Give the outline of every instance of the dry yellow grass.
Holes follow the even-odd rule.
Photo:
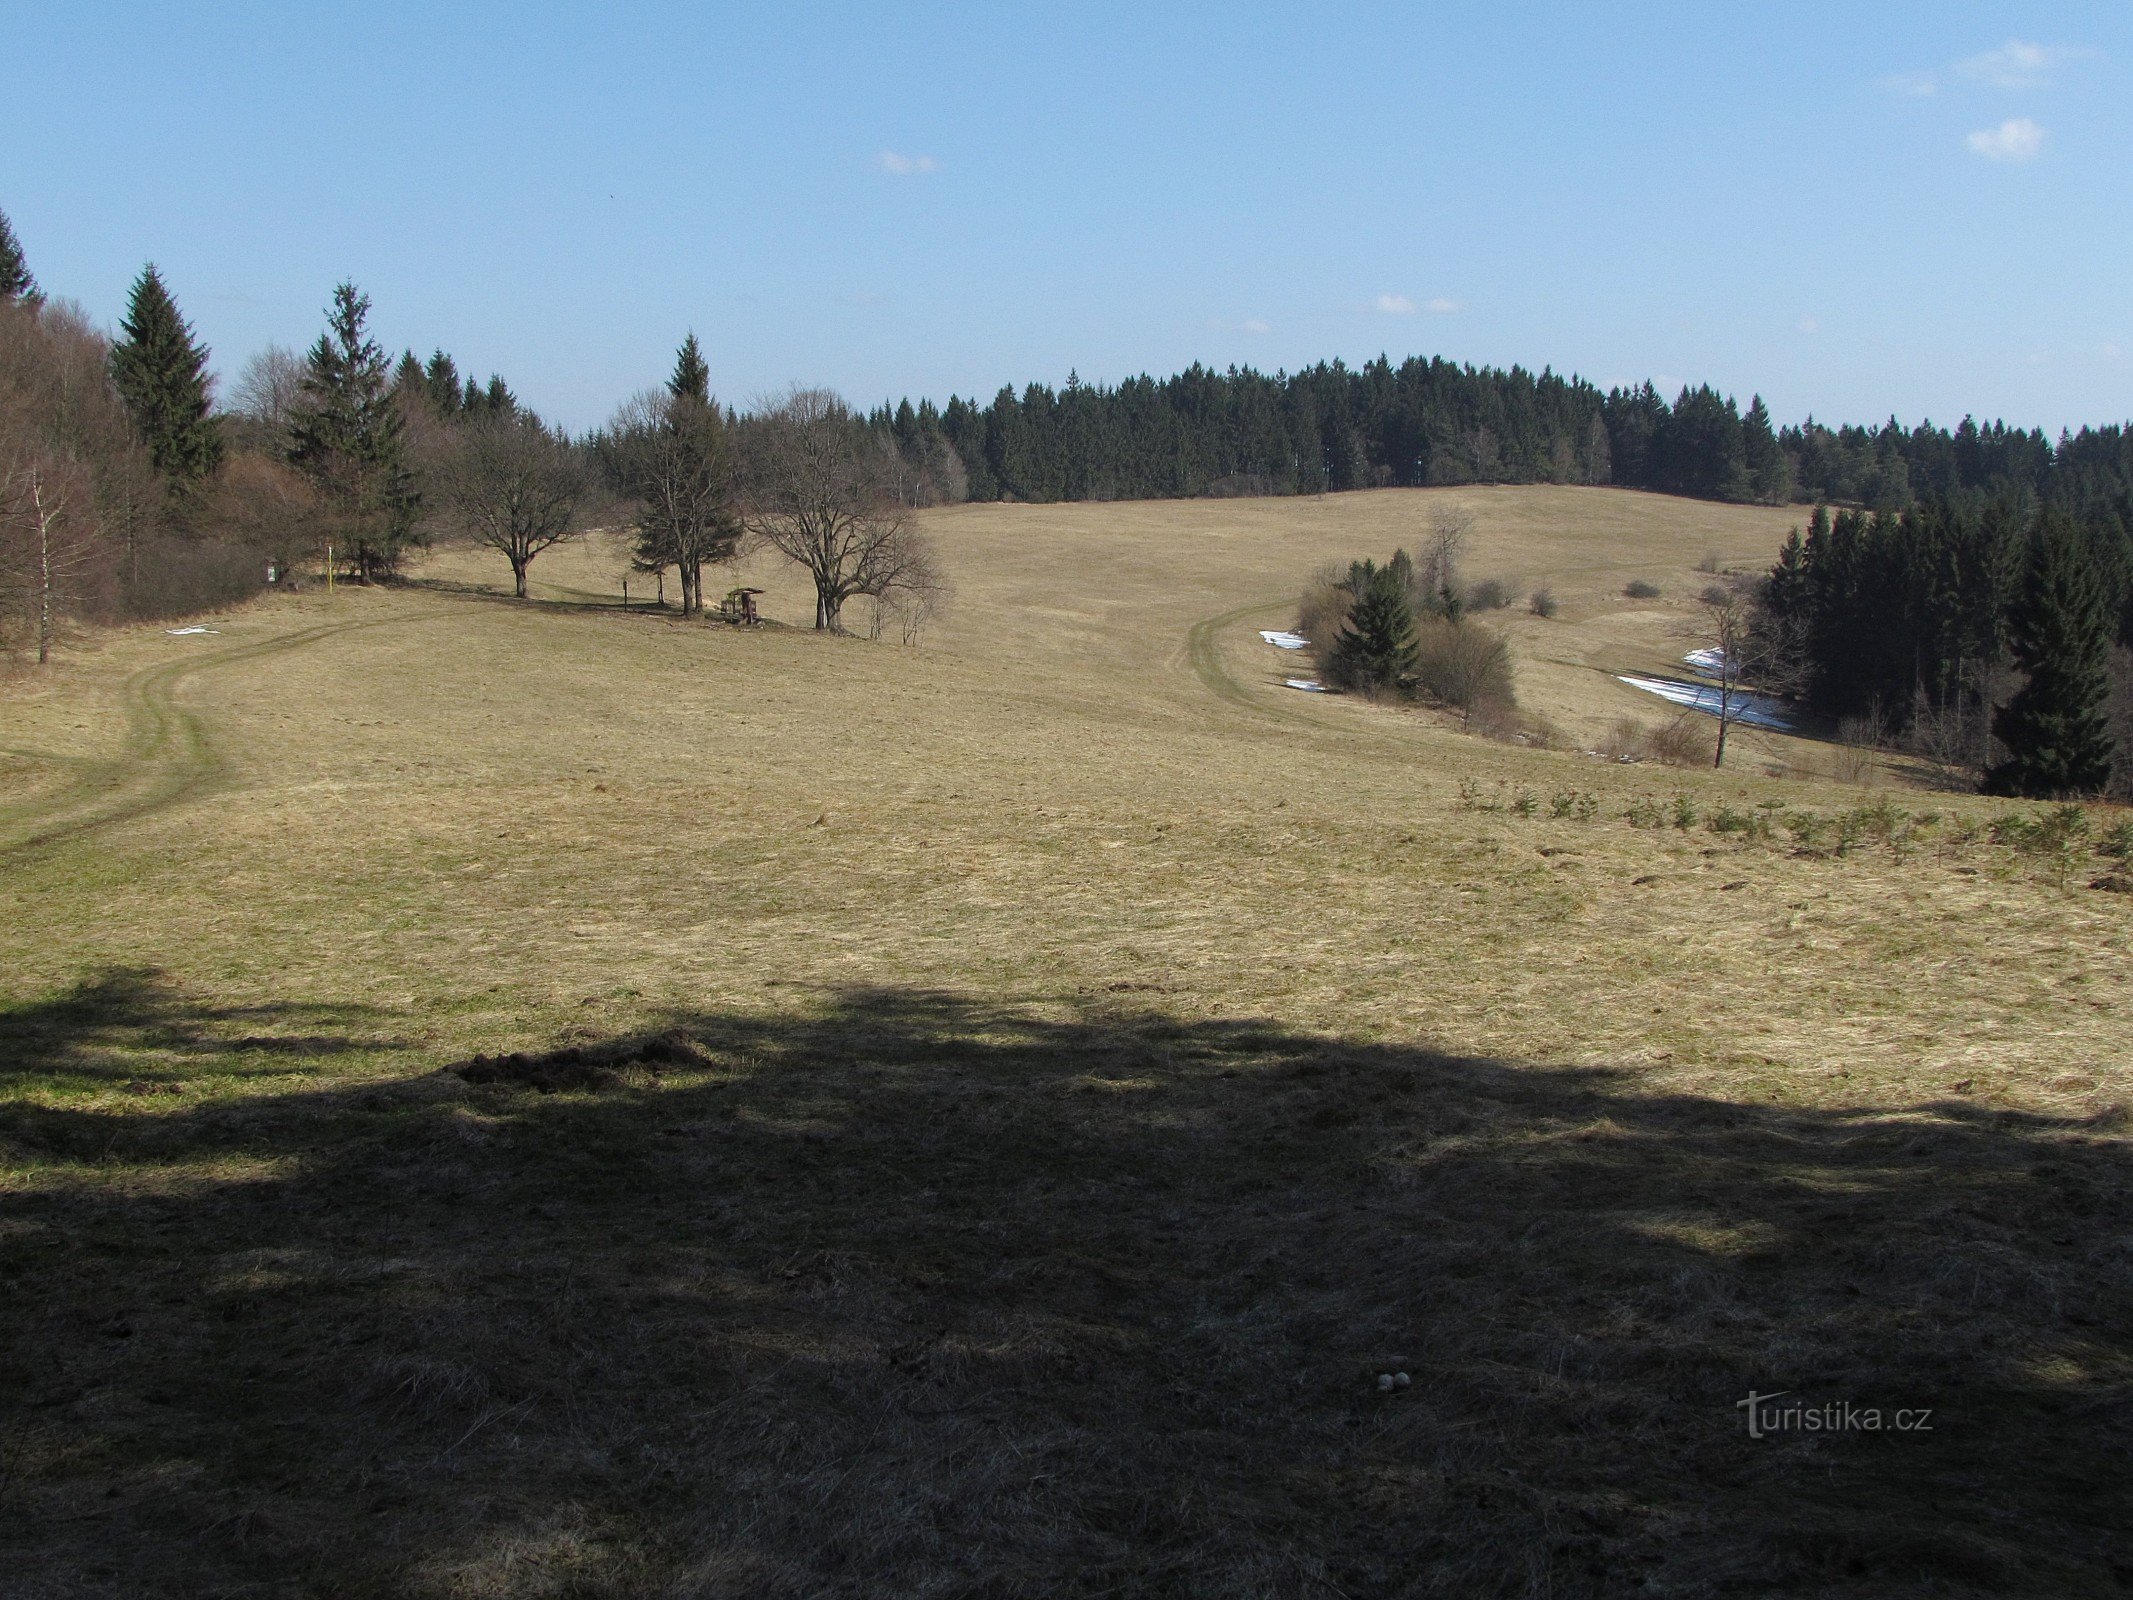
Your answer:
[[[2111,1592],[2112,1453],[2125,1447],[2124,1024],[2133,897],[2088,888],[2111,867],[2084,841],[2024,852],[1975,835],[2004,806],[1880,789],[1923,827],[1859,819],[1860,790],[1816,779],[1798,741],[1753,738],[1726,774],[1658,770],[1463,738],[1422,716],[1280,689],[1286,659],[1260,642],[1318,563],[1414,543],[1431,495],[1396,491],[1312,500],[949,510],[928,515],[958,592],[923,649],[619,613],[617,555],[597,541],[542,558],[530,606],[473,593],[508,576],[466,552],[433,557],[411,589],[274,597],[192,636],[117,634],[6,692],[0,804],[7,1385],[0,1549],[29,1564],[21,1593],[1514,1593],[1699,1592]],[[1555,621],[1508,613],[1524,701],[1587,743],[1618,716],[1666,714],[1610,674],[1673,662],[1706,550],[1760,563],[1794,517],[1609,491],[1464,491],[1478,518],[1468,571],[1556,591]],[[1942,1409],[1933,1440],[1747,1441],[1731,1405],[1751,1385]],[[483,1053],[589,1051],[581,1086],[546,1095],[443,1071]],[[1706,827],[1711,811],[1821,820],[1815,848]],[[762,569],[772,619],[810,614],[790,576]],[[1383,1408],[1370,1381],[1389,1362],[1416,1371],[1403,1409]]]

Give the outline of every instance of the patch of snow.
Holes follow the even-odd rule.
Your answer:
[[[1284,650],[1301,650],[1309,647],[1308,639],[1297,633],[1281,630],[1260,630],[1260,637],[1268,644]]]
[[[174,636],[193,635],[209,635],[216,634],[220,631],[203,625],[192,625],[178,628],[166,629],[166,633]]]
[[[1791,733],[1803,731],[1800,711],[1780,697],[1735,688],[1730,696],[1729,719],[1735,723]],[[1685,707],[1714,716],[1719,715],[1721,695],[1716,686],[1688,681],[1618,674],[1618,681]]]
[[[1725,665],[1725,653],[1721,648],[1712,647],[1692,651],[1684,657],[1686,663],[1700,672],[1716,675],[1723,673]]]
[[[1300,691],[1318,693],[1328,693],[1333,692],[1317,679],[1309,678],[1286,678],[1285,682],[1286,686]]]

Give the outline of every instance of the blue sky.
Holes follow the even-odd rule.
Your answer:
[[[1172,371],[1193,361],[1292,368],[1321,358],[1421,354],[1762,393],[1780,420],[1994,416],[2047,427],[2133,417],[2133,11],[2114,5],[1720,5],[1208,6],[953,7],[59,5],[13,7],[0,133],[0,197],[44,286],[113,321],[142,262],[154,258],[226,374],[267,341],[308,345],[334,282],[351,276],[372,296],[380,339],[504,374],[544,414],[583,428],[665,373],[684,330],[699,332],[721,396],[741,403],[793,381],[834,385],[856,401]]]

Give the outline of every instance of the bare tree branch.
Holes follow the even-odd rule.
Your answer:
[[[463,424],[455,432],[443,472],[445,495],[462,530],[477,543],[501,553],[511,565],[517,598],[527,599],[529,566],[540,553],[581,534],[575,517],[586,492],[586,471],[579,450],[528,413],[514,411]]]
[[[937,604],[942,586],[938,567],[900,502],[893,473],[861,422],[839,397],[826,390],[796,389],[752,419],[745,439],[746,526],[758,547],[772,548],[807,571],[816,589],[816,628],[842,632],[842,607],[854,596],[897,597],[899,605],[911,605],[921,593],[929,596],[925,615]]]

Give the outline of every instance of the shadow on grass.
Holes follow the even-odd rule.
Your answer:
[[[181,1088],[188,1073],[219,1078],[287,1073],[293,1060],[355,1055],[402,1047],[399,1040],[354,1037],[346,1029],[376,1020],[376,1013],[361,1005],[278,1004],[250,1007],[204,1006],[177,995],[152,968],[113,968],[50,1001],[0,1010],[0,1094],[30,1085],[58,1091],[105,1088],[117,1082],[155,1089]],[[243,1025],[268,1031],[234,1032]]]
[[[7,1194],[0,1549],[34,1594],[1188,1595],[2113,1594],[2129,1583],[2127,1151],[2112,1129],[1955,1103],[1875,1111],[1809,1112],[1643,1092],[1626,1074],[1494,1062],[1130,1009],[1066,1020],[899,989],[818,995],[789,1015],[679,1014],[504,1068],[554,1086],[556,1065],[600,1064],[599,1090],[549,1092],[442,1070],[379,1088],[245,1096],[191,1107],[82,1105],[62,1128],[0,1106],[0,1136],[27,1165]],[[1882,1428],[1750,1437],[1738,1404],[1751,1390],[1878,1411]],[[16,1094],[124,1030],[93,1004],[40,1021],[41,1062],[10,1069]],[[237,1027],[161,995],[155,1026]],[[1929,1431],[1895,1431],[1895,1410],[1928,1411]],[[68,1044],[70,1014],[103,1041]]]
[[[523,611],[583,612],[680,617],[679,609],[668,605],[664,600],[633,597],[626,606],[620,596],[609,596],[545,583],[536,578],[533,585],[548,592],[519,598],[507,587],[429,577],[398,579],[398,586],[411,591],[420,591],[500,604]]]

